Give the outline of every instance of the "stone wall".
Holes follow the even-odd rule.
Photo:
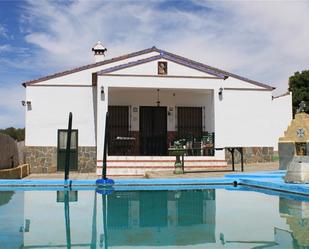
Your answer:
[[[79,147],[78,150],[78,172],[84,173],[95,172],[96,172],[96,147]]]
[[[243,147],[243,151],[244,161],[245,164],[252,163],[256,163],[269,162],[273,161],[274,150],[273,147]],[[225,157],[227,161],[228,165],[232,163],[232,157],[230,152],[226,149],[225,150]],[[235,149],[234,153],[235,163],[240,163],[241,161],[240,153]]]
[[[30,165],[30,172],[33,173],[53,173],[57,171],[57,148],[55,147],[51,147],[45,146],[47,147],[35,146],[26,146],[25,149],[25,159],[26,163]]]
[[[25,149],[25,157],[26,163],[30,165],[30,173],[53,173],[57,172],[57,147],[52,147],[30,146],[26,146]],[[89,172],[96,172],[96,147],[78,147],[78,172],[86,173]]]
[[[57,171],[57,149],[56,147],[44,146],[45,147],[37,146],[26,146],[25,151],[25,157],[26,163],[30,165],[30,172],[33,173],[53,173]]]

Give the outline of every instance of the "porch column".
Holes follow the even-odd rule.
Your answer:
[[[97,166],[102,166],[104,141],[105,127],[106,113],[108,110],[108,83],[107,85],[105,81],[104,83],[102,77],[98,77],[97,94],[97,107],[96,124],[97,133],[96,131],[97,137],[96,136],[97,152]],[[98,168],[100,169],[97,169],[97,174],[101,174],[101,172],[102,168]]]

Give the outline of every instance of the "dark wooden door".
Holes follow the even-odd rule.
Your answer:
[[[166,107],[140,107],[140,154],[150,156],[162,156],[167,154],[167,111]]]
[[[58,138],[57,159],[57,170],[62,172],[65,168],[66,148],[67,142],[67,130],[58,130]],[[78,168],[78,130],[72,130],[71,137],[70,161],[70,170],[77,170]]]

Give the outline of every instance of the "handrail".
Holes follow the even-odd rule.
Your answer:
[[[97,179],[96,182],[97,186],[100,187],[104,186],[113,185],[114,183],[115,182],[111,179],[109,179],[106,177],[107,165],[107,150],[109,134],[109,114],[110,113],[106,112],[105,125],[104,141],[103,150],[103,163],[102,174],[101,179]],[[98,193],[106,195],[112,192],[112,189],[101,189],[97,190]]]
[[[66,147],[65,162],[65,172],[64,179],[66,182],[69,178],[70,162],[71,140],[72,126],[72,114],[70,111],[69,116],[68,126],[67,135],[67,143]]]
[[[106,111],[105,128],[104,140],[103,155],[103,162],[102,175],[102,179],[106,180],[107,179],[106,175],[107,161],[106,163],[107,159],[107,148],[109,133],[108,135],[109,129],[108,130],[109,120],[109,113],[107,112]]]

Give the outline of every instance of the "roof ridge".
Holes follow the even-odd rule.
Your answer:
[[[73,73],[89,69],[99,66],[100,66],[115,62],[125,59],[131,58],[140,55],[152,52],[157,50],[157,49],[154,45],[153,47],[134,52],[127,54],[111,58],[111,59],[106,60],[94,63],[93,63],[78,67],[67,70],[41,77],[38,78],[33,80],[23,82],[22,85],[25,87],[32,84],[43,81],[58,77],[67,75]]]

